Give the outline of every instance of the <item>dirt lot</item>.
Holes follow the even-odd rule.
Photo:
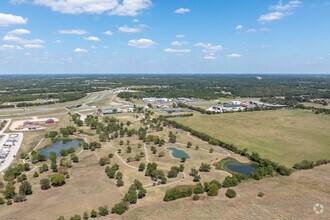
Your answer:
[[[163,202],[159,202],[151,204],[138,204],[136,208],[130,210],[123,218],[128,220],[135,219],[153,219],[157,220],[176,219],[188,220],[199,219],[286,219],[330,219],[330,165],[323,165],[312,170],[304,171],[299,171],[288,177],[277,177],[264,179],[258,182],[254,181],[247,182],[235,188],[238,196],[232,200],[225,197],[225,190],[221,189],[220,195],[214,198],[207,197],[201,200],[196,202],[189,198],[167,203]],[[318,203],[324,206],[324,213],[317,215],[313,210],[313,206]],[[258,192],[264,192],[265,196],[261,198],[257,197]]]

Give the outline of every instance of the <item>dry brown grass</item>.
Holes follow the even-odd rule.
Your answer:
[[[238,196],[233,199],[228,199],[225,195],[225,189],[221,189],[219,196],[212,198],[204,196],[200,201],[194,201],[190,198],[182,199],[172,202],[158,202],[151,204],[141,203],[124,215],[123,219],[131,220],[135,219],[144,220],[158,219],[156,220],[179,219],[187,220],[202,219],[277,219],[330,219],[330,214],[329,210],[330,204],[330,165],[326,165],[306,171],[299,171],[288,177],[277,177],[264,179],[260,181],[256,181],[252,180],[235,187]],[[318,215],[314,213],[313,207],[317,202],[325,206],[324,213]],[[264,192],[265,196],[261,198],[257,197],[258,192]]]

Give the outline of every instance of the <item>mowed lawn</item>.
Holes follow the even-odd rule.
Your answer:
[[[177,121],[194,129],[208,134],[227,143],[233,144],[242,149],[246,147],[250,151],[256,151],[263,157],[290,166],[305,159],[311,160],[326,159],[330,159],[330,116],[313,114],[312,112],[303,110],[279,110],[275,111],[270,111],[252,112],[212,115],[202,115],[195,112],[193,117],[181,118],[174,119]]]

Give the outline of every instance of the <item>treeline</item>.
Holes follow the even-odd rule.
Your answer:
[[[191,114],[185,114],[171,115],[161,115],[160,118],[166,118],[164,119],[169,118],[178,118],[185,117],[189,117],[193,116],[193,113],[189,113]]]
[[[318,160],[314,162],[314,161],[303,160],[302,162],[294,164],[293,168],[298,170],[302,170],[313,169],[315,167],[326,164],[330,163],[330,160],[324,159],[322,160]]]
[[[233,198],[236,196],[236,192],[228,187],[233,187],[238,185],[241,181],[245,179],[246,177],[242,175],[234,175],[231,177],[227,176],[223,182],[223,184],[216,180],[213,180],[209,182],[204,182],[202,185],[202,183],[198,181],[195,186],[193,185],[183,185],[174,187],[167,189],[163,199],[163,201],[167,202],[183,198],[192,196],[193,201],[194,200],[199,200],[199,195],[206,193],[208,197],[209,195],[210,197],[217,196],[218,196],[219,191],[222,187],[224,188],[228,188],[227,191],[226,196],[229,198]]]
[[[326,114],[326,115],[330,114],[330,109],[324,108],[319,108],[312,106],[306,106],[300,103],[302,102],[306,102],[310,99],[309,98],[297,97],[285,97],[284,99],[282,98],[267,98],[261,99],[261,101],[266,102],[268,102],[274,104],[286,105],[292,108],[299,109],[310,110],[314,112],[316,114]]]
[[[181,129],[188,132],[204,141],[208,142],[209,144],[222,147],[235,153],[240,155],[245,156],[251,160],[252,161],[258,163],[259,168],[257,172],[259,176],[254,179],[259,179],[265,176],[271,175],[275,172],[281,175],[290,175],[292,171],[292,170],[284,166],[269,160],[270,159],[264,159],[260,157],[258,153],[254,152],[250,153],[247,152],[247,149],[240,150],[232,144],[229,144],[222,141],[214,138],[204,133],[195,130],[189,127],[174,121],[162,118],[163,119],[160,119],[164,121],[164,125],[169,125],[178,129]]]

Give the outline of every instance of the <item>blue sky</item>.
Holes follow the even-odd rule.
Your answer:
[[[29,73],[330,73],[330,0],[214,0],[42,0],[1,0],[0,7],[0,74]]]

